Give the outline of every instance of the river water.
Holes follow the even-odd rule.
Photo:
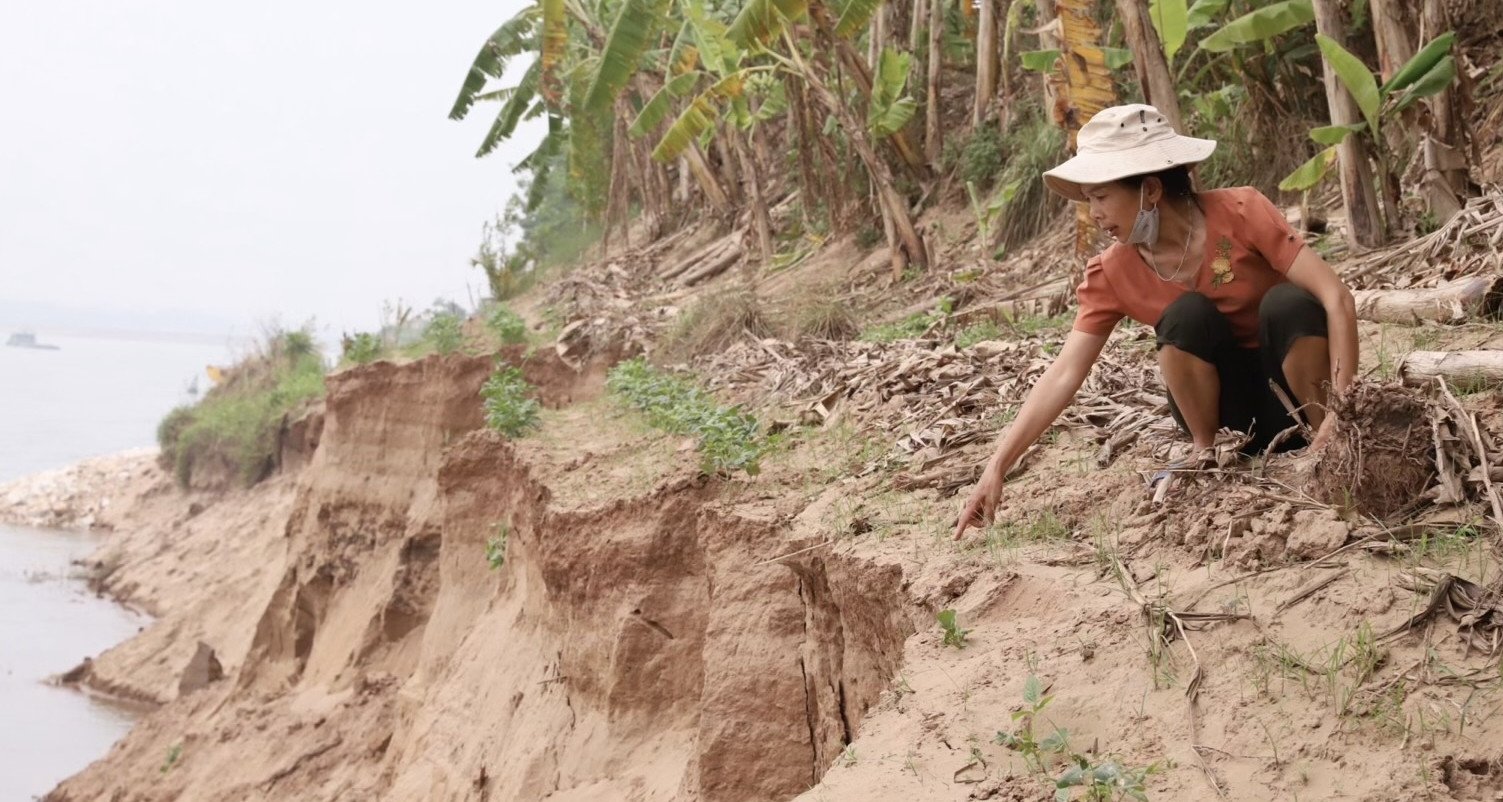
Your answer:
[[[102,536],[0,526],[0,727],[0,801],[27,800],[42,796],[58,782],[103,755],[133,724],[132,710],[49,684],[45,681],[135,633],[148,619],[90,593],[71,562],[88,556]],[[174,406],[189,400],[188,385],[209,364],[225,364],[231,356],[228,346],[40,336],[38,340],[59,345],[60,351],[34,350],[0,346],[0,483],[90,457],[153,445],[156,423]]]

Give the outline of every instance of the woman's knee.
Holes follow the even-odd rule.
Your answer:
[[[1323,306],[1311,293],[1290,282],[1285,282],[1268,289],[1259,305],[1259,318],[1263,322],[1317,317],[1324,320],[1325,315]]]
[[[1206,361],[1214,361],[1214,354],[1231,343],[1232,337],[1230,323],[1223,313],[1219,311],[1212,300],[1203,294],[1196,292],[1189,292],[1181,296],[1168,306],[1155,328],[1158,347],[1172,346]]]

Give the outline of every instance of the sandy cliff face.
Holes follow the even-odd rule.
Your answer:
[[[789,518],[723,499],[724,487],[697,478],[692,454],[666,449],[590,401],[601,392],[599,374],[577,374],[551,358],[514,355],[551,410],[537,436],[513,443],[483,429],[478,389],[491,370],[490,358],[433,358],[402,366],[380,363],[332,376],[321,438],[305,470],[259,490],[223,498],[193,520],[223,524],[203,534],[192,592],[160,565],[174,546],[122,541],[110,567],[111,586],[151,597],[164,618],[154,629],[95,662],[100,687],[139,685],[142,697],[164,702],[103,760],[58,787],[51,799],[654,799],[756,800],[788,798],[815,784],[842,750],[897,667],[912,627],[898,565],[834,555],[822,548],[776,560],[813,542],[792,534]],[[198,690],[179,682],[201,639],[216,651],[227,677]],[[149,517],[181,519],[186,500],[159,489]],[[505,564],[494,570],[486,562],[486,543],[505,534]]]

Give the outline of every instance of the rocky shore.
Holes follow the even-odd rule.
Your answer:
[[[111,505],[131,497],[139,482],[148,478],[154,470],[157,449],[149,447],[90,459],[67,467],[32,475],[0,485],[0,523],[43,528],[82,530],[111,528]]]

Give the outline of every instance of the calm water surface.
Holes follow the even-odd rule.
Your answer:
[[[70,690],[46,685],[46,681],[136,632],[148,620],[87,591],[71,563],[88,555],[100,541],[99,535],[0,526],[0,802],[38,798],[59,781],[101,756],[132,726],[133,712]],[[59,345],[57,352],[0,346],[0,483],[43,470],[62,467],[84,458],[153,445],[156,424],[173,406],[191,399],[185,391],[207,364],[225,364],[231,357],[229,347],[58,337],[40,334],[38,340]]]

